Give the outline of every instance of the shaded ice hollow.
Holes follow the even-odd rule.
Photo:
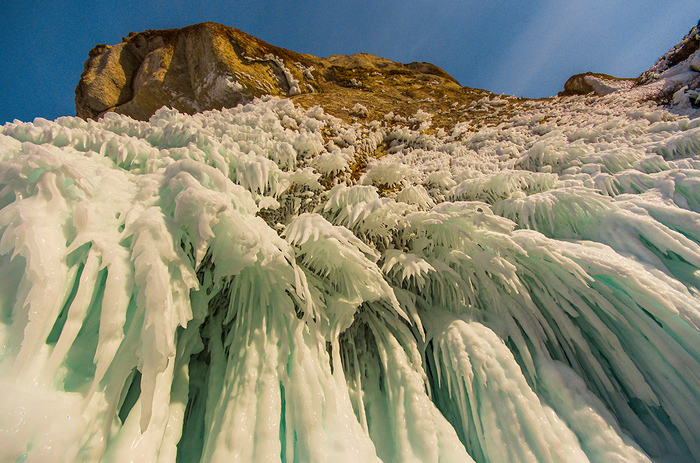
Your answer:
[[[473,130],[465,122],[430,135],[431,114],[420,112],[411,123],[345,124],[317,107],[305,111],[288,100],[268,97],[234,108],[188,116],[163,107],[146,123],[109,112],[98,122],[69,117],[7,124],[0,129],[0,457],[3,462],[541,462],[700,461],[700,119],[689,104],[666,109],[642,98],[662,81],[601,96],[578,96],[527,102],[519,113],[496,126]],[[353,178],[353,165],[360,156],[369,160],[363,175]],[[387,148],[382,158],[367,157],[381,145]]]

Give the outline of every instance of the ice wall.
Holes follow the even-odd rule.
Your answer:
[[[98,122],[70,118],[9,123],[0,132],[0,461],[17,462],[321,462],[336,461],[429,462],[698,461],[700,450],[700,119],[682,118],[625,94],[581,96],[526,103],[518,115],[480,131],[459,123],[451,133],[429,131],[430,119],[412,127],[385,120],[372,125],[344,124],[315,107],[306,112],[285,99],[266,98],[241,107],[188,116],[163,108],[147,123],[110,113]],[[359,160],[368,164],[358,181],[355,175]]]

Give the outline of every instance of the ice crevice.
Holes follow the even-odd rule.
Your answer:
[[[700,457],[700,224],[700,155],[697,119],[674,115],[654,104],[616,94],[534,101],[501,125],[476,130],[464,124],[440,135],[386,119],[373,125],[346,124],[317,107],[305,110],[284,99],[266,97],[235,108],[188,116],[163,107],[146,123],[108,112],[99,122],[70,118],[9,123],[0,132],[0,460],[31,462],[328,462],[524,462],[697,461]],[[354,162],[381,144],[389,149],[358,174]]]

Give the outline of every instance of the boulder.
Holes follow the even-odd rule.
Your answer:
[[[272,46],[241,31],[214,23],[203,23],[185,28],[131,33],[117,46],[99,45],[91,50],[76,90],[76,114],[85,118],[96,118],[108,111],[130,115],[136,119],[146,120],[159,108],[166,105],[187,113],[232,106],[265,94],[285,96],[314,91],[314,58]]]
[[[566,82],[564,87],[564,91],[559,93],[559,96],[584,95],[588,94],[603,95],[611,93],[623,89],[627,89],[634,85],[636,79],[617,78],[606,74],[587,72],[588,73],[577,74],[569,78]]]

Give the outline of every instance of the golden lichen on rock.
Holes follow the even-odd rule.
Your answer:
[[[270,45],[238,30],[213,23],[203,23],[179,29],[150,30],[139,33],[131,33],[116,46],[99,45],[91,50],[76,90],[76,114],[85,118],[97,118],[109,110],[128,115],[136,119],[146,120],[158,109],[165,105],[189,114],[205,110],[230,107],[266,94],[288,96],[296,83],[301,92],[313,90],[313,85],[297,66],[285,65],[298,62],[307,68],[313,66],[314,57],[299,54]]]
[[[402,64],[369,54],[339,55],[321,58],[276,47],[236,29],[213,23],[202,23],[180,29],[152,30],[130,34],[115,46],[97,45],[90,53],[76,91],[76,112],[79,117],[96,119],[106,112],[112,111],[146,121],[160,107],[167,106],[189,114],[206,110],[234,106],[264,95],[286,97],[305,108],[321,105],[325,112],[348,122],[361,118],[365,122],[377,120],[391,123],[410,119],[420,110],[433,116],[425,130],[434,132],[441,128],[449,130],[459,121],[471,120],[475,128],[496,123],[523,100],[512,97],[499,97],[487,91],[463,87],[445,71],[429,63]],[[352,111],[357,103],[367,110],[360,117]],[[487,101],[500,99],[505,104],[491,107]],[[393,114],[397,119],[386,118],[386,114]]]

